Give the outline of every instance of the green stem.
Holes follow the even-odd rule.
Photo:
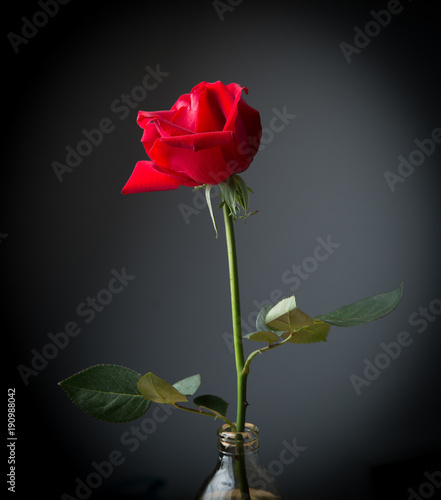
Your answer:
[[[247,375],[248,375],[249,371],[249,366],[252,360],[257,354],[261,354],[277,347],[282,345],[286,343],[292,338],[294,332],[290,332],[292,333],[284,340],[280,342],[274,344],[270,344],[266,347],[257,350],[251,353],[248,357],[244,365],[243,369],[243,373]]]
[[[243,438],[242,434],[236,434],[236,473],[238,478],[240,495],[241,495],[241,500],[250,500],[250,494],[248,482],[246,474],[245,452],[243,442]]]
[[[246,398],[246,391],[247,373],[243,372],[244,364],[244,355],[241,331],[240,304],[239,286],[238,271],[233,220],[226,202],[223,207],[226,235],[226,239],[228,255],[230,283],[234,347],[236,368],[237,380],[237,405],[236,432],[244,432],[246,409],[247,405]]]
[[[248,374],[243,371],[244,365],[244,355],[241,328],[240,305],[239,283],[233,219],[226,203],[224,203],[223,207],[226,235],[229,269],[233,330],[234,346],[237,380],[237,403],[236,432],[244,432],[245,428],[245,422],[246,408],[248,404],[246,401],[246,386]],[[236,469],[239,485],[241,500],[246,500],[250,499],[249,487],[246,475],[245,458],[243,447],[243,443],[239,442],[237,448]]]

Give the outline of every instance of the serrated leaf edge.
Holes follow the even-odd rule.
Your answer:
[[[68,392],[63,385],[65,382],[79,374],[89,370],[93,368],[105,366],[109,366],[123,368],[131,371],[135,373],[139,376],[139,372],[121,365],[115,364],[95,364],[76,373],[65,379],[64,379],[56,384],[61,387],[68,397],[71,402],[82,412],[90,417],[94,418],[98,420],[110,423],[126,423],[132,421],[136,419],[120,420],[116,421],[95,416],[87,412],[76,403],[72,398]],[[144,414],[147,412],[150,407],[152,402],[146,399],[140,394],[112,393],[82,388],[74,385],[69,386],[76,389],[80,389],[85,391],[101,393],[106,394],[116,394],[120,395],[133,397],[140,398],[139,402],[142,403],[147,402],[148,406]],[[140,418],[141,414],[140,416],[135,418]]]

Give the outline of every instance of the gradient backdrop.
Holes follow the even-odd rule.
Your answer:
[[[199,372],[203,378],[200,394],[215,393],[231,403],[230,418],[235,412],[235,385],[226,254],[221,215],[218,241],[201,198],[188,187],[171,192],[124,196],[119,193],[137,161],[146,158],[136,120],[137,111],[169,109],[176,99],[202,80],[241,83],[249,88],[248,103],[260,111],[264,133],[263,146],[244,178],[254,191],[250,206],[259,213],[236,226],[244,333],[263,303],[295,293],[299,307],[314,316],[405,282],[404,298],[395,313],[375,323],[350,329],[332,328],[327,343],[287,346],[254,360],[249,381],[249,420],[261,428],[261,455],[291,499],[409,499],[411,487],[423,498],[434,498],[439,491],[423,473],[440,470],[440,254],[440,144],[424,141],[441,127],[439,86],[440,14],[436,2],[306,2],[264,1],[196,2],[98,1],[51,4],[52,17],[41,15],[43,2],[14,2],[8,13],[4,32],[7,90],[3,92],[6,155],[2,168],[1,259],[4,277],[3,356],[7,366],[5,388],[16,388],[17,420],[17,498],[99,498],[190,499],[216,462],[216,421],[179,412],[154,420],[114,425],[93,419],[75,408],[56,383],[95,363],[116,363],[144,373],[151,371],[172,382]],[[76,148],[88,132],[104,122],[110,130],[96,146],[83,146],[81,162],[58,180],[52,162],[66,163],[67,147]],[[57,353],[46,345],[70,322],[76,322],[81,332]],[[116,450],[120,464],[103,480],[89,475]],[[404,331],[408,332],[408,345],[393,359],[378,355]],[[105,294],[113,271],[134,276],[119,294]],[[32,368],[33,358],[44,351],[51,358],[24,380],[16,367]],[[304,448],[292,464],[280,465],[286,443],[294,443]],[[381,364],[381,371],[367,370],[371,380],[356,391],[352,375],[365,378],[366,361]],[[81,304],[98,296],[110,302],[92,317]],[[142,90],[148,67],[163,74],[155,89]],[[388,183],[384,172],[399,175],[399,156],[418,165]],[[317,261],[313,255],[320,239],[333,242],[325,260]],[[90,490],[74,491],[89,476],[98,483]],[[357,51],[345,57],[341,44],[356,44]],[[14,50],[10,33],[25,37]],[[293,281],[293,266],[303,266],[300,279]],[[392,14],[379,13],[383,26],[371,14],[390,8]],[[424,142],[427,153],[416,153],[418,140]],[[144,423],[139,439],[130,434]],[[131,94],[131,107],[122,100]],[[280,112],[285,122],[272,119]]]

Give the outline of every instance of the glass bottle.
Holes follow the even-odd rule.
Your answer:
[[[246,423],[244,432],[232,432],[229,425],[225,424],[218,429],[218,443],[219,455],[217,465],[204,482],[196,496],[195,500],[286,500],[274,478],[261,464],[259,456],[259,442],[258,438],[259,432],[258,428],[252,424]]]

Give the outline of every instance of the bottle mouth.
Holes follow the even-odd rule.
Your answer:
[[[259,446],[258,438],[259,434],[259,429],[254,425],[249,423],[245,423],[245,430],[241,432],[232,431],[229,424],[222,425],[218,430],[218,437],[219,449],[224,452],[237,454],[240,448],[243,448],[243,452],[249,452],[256,451]]]

